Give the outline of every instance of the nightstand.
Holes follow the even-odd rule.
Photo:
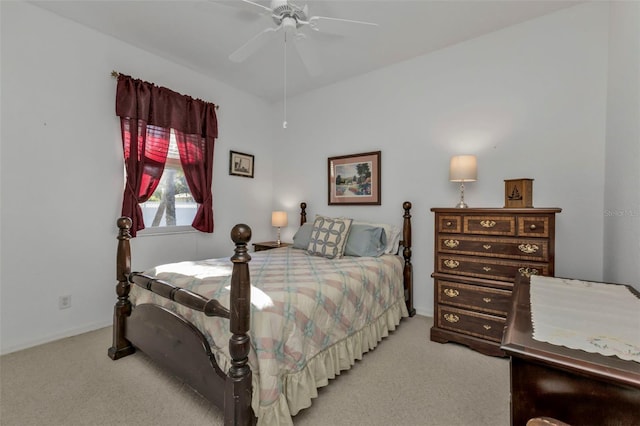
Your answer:
[[[268,250],[281,247],[287,247],[293,245],[290,243],[281,242],[279,246],[276,241],[269,241],[267,242],[263,242],[253,243],[255,253],[256,252],[266,250]]]

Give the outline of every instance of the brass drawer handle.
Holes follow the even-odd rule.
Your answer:
[[[480,223],[482,227],[489,228],[491,228],[495,226],[496,224],[496,222],[492,220],[482,220]]]
[[[459,321],[459,317],[457,315],[453,314],[444,314],[444,316],[445,320],[451,323],[455,323]]]
[[[458,267],[459,266],[459,262],[451,259],[448,259],[444,260],[444,265],[448,267],[449,268],[454,269]]]
[[[448,221],[444,224],[448,227],[450,227],[454,224],[450,221]]]
[[[518,271],[521,275],[522,276],[529,278],[530,277],[533,275],[538,275],[539,273],[540,272],[536,269],[534,268],[522,267],[518,269]]]
[[[454,298],[452,297],[457,297],[459,294],[458,290],[452,289],[447,288],[443,290],[443,293],[449,297]]]
[[[518,249],[522,252],[527,254],[531,254],[536,253],[539,249],[538,245],[532,244],[519,244]]]
[[[485,303],[489,303],[493,300],[490,298],[486,297],[482,299]]]
[[[487,244],[483,245],[483,248],[487,250],[488,250],[492,247],[491,246],[490,244]]]
[[[445,247],[446,246],[450,248],[455,248],[459,245],[459,241],[457,240],[444,240]]]
[[[486,266],[482,268],[485,272],[487,272],[491,271],[492,268],[487,266]]]
[[[489,325],[483,325],[483,328],[487,329],[485,330],[490,330],[492,327]]]
[[[529,226],[530,230],[536,230],[537,228],[538,227],[534,224],[532,224]]]

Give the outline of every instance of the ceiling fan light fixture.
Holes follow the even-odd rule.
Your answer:
[[[282,27],[285,31],[287,33],[291,33],[291,32],[295,33],[297,28],[297,23],[295,19],[291,17],[286,17],[282,19]]]
[[[293,19],[298,28],[302,23],[306,23],[307,19],[306,11],[298,6],[292,3],[285,1],[277,1],[272,3],[272,17],[274,22],[278,25],[284,22],[285,19],[289,18]]]
[[[249,7],[263,16],[270,12],[270,16],[276,26],[267,28],[253,37],[229,56],[230,60],[237,62],[243,61],[253,54],[274,38],[277,32],[284,29],[285,53],[286,49],[287,34],[294,43],[295,48],[310,76],[314,77],[322,73],[322,69],[319,62],[307,41],[312,33],[320,32],[342,36],[348,36],[353,35],[361,29],[376,27],[377,24],[368,22],[319,16],[309,16],[308,4],[302,7],[290,0],[272,0],[270,8],[250,0],[235,0],[235,2],[243,4],[243,7]]]

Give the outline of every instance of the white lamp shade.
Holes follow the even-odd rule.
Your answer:
[[[477,181],[477,165],[476,156],[472,155],[461,155],[459,156],[453,156],[450,161],[449,180],[453,182],[462,182]]]
[[[272,212],[272,226],[277,227],[284,227],[288,225],[287,213],[283,211],[276,211]]]

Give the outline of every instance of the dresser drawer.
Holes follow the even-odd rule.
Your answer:
[[[516,235],[516,220],[515,216],[488,216],[490,215],[474,216],[470,215],[463,218],[463,233],[468,234],[499,235],[512,236]]]
[[[527,262],[521,261],[500,260],[492,258],[487,258],[460,256],[441,254],[437,254],[437,272],[455,275],[466,276],[513,282],[515,277],[518,273],[523,276],[540,275],[550,275],[549,265],[544,263]]]
[[[506,317],[509,310],[511,298],[511,291],[479,286],[436,279],[435,283],[438,297],[438,303],[446,304],[457,307],[478,310],[483,312]]]
[[[518,216],[518,235],[522,236],[535,237],[548,237],[550,232],[550,218],[546,216]]]
[[[491,257],[518,259],[525,259],[544,262],[549,260],[548,240],[521,239],[486,237],[456,236],[441,236],[437,236],[438,246],[437,250],[443,253],[462,254]]]
[[[462,233],[462,218],[457,215],[438,215],[437,231],[444,233]]]
[[[504,318],[486,314],[469,311],[441,305],[437,305],[437,325],[439,328],[446,329],[496,342],[501,342],[506,321]]]

